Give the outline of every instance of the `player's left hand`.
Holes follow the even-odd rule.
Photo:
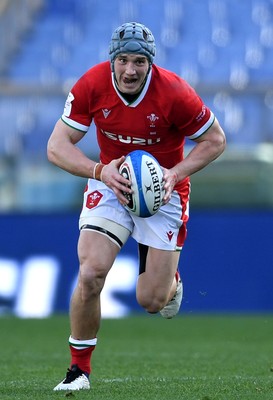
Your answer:
[[[170,169],[162,168],[163,174],[163,183],[164,183],[163,187],[165,191],[165,193],[163,199],[163,204],[167,204],[170,200],[174,187],[178,181],[176,173]]]

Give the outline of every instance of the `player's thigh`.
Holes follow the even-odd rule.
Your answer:
[[[109,271],[114,262],[116,257],[120,250],[120,247],[112,241],[111,241],[107,235],[103,235],[94,231],[90,230],[81,230],[78,242],[78,254],[80,265],[80,272],[82,273],[100,275],[101,277],[105,277]]]
[[[168,293],[173,282],[174,276],[177,269],[180,255],[180,251],[169,251],[157,249],[150,247],[148,251],[146,262],[146,267],[144,272],[139,276],[138,283],[138,292],[143,294],[148,293],[162,291],[162,293]]]

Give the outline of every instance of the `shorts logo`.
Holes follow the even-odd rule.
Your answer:
[[[168,232],[166,232],[169,240],[170,243],[173,237],[174,233],[175,232],[170,231]]]
[[[91,209],[97,206],[98,205],[100,201],[103,196],[100,192],[96,190],[96,191],[93,192],[88,194],[86,202],[86,207],[89,209]]]

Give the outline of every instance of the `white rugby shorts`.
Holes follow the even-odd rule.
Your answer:
[[[83,206],[79,220],[79,229],[91,229],[108,236],[112,240],[120,247],[124,244],[130,235],[139,243],[163,250],[178,251],[182,249],[186,236],[186,225],[188,218],[189,191],[181,196],[178,192],[174,191],[169,203],[161,207],[155,215],[147,218],[140,218],[129,213],[119,202],[113,191],[102,182],[93,179],[89,179],[84,193]]]

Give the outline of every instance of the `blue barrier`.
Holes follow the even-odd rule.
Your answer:
[[[182,253],[179,266],[184,284],[184,295],[182,313],[199,312],[273,312],[272,285],[273,281],[272,256],[272,244],[273,212],[242,211],[234,210],[225,211],[221,210],[199,211],[193,210],[188,226],[188,237]],[[76,253],[78,234],[78,214],[50,214],[32,215],[20,214],[18,215],[1,215],[0,220],[1,239],[0,244],[0,313],[10,313],[23,317],[45,317],[55,313],[68,312],[69,300],[77,278],[78,262]],[[138,272],[137,247],[133,240],[129,239],[116,261],[108,277],[102,296],[102,317],[121,317],[133,312],[142,312],[135,299],[135,286]]]

